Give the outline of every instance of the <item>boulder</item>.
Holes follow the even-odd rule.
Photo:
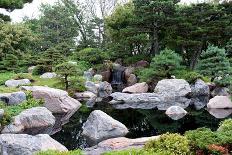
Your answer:
[[[32,66],[28,68],[28,73],[32,73],[36,66]]]
[[[110,96],[113,90],[111,84],[105,81],[104,82],[100,82],[98,86],[98,93],[99,91],[98,95],[99,97],[104,98]]]
[[[45,107],[54,114],[61,114],[63,115],[63,119],[61,121],[64,125],[69,119],[81,106],[80,102],[70,97],[69,97],[67,92],[59,89],[49,88],[51,87],[35,86],[25,86],[20,88],[23,90],[27,90],[32,91],[32,94],[34,98],[39,99],[43,99],[45,103],[44,104]]]
[[[130,75],[126,81],[127,85],[127,86],[131,86],[137,83],[137,79],[136,75],[132,74],[130,74]]]
[[[58,77],[57,76],[57,74],[56,73],[48,72],[46,73],[44,73],[44,74],[40,76],[40,78],[45,79],[50,79]]]
[[[191,86],[191,95],[195,97],[200,96],[209,96],[210,94],[209,86],[203,81],[200,79],[198,79],[195,83],[195,84]]]
[[[92,72],[88,71],[85,71],[83,77],[84,75],[85,80],[87,81],[91,81],[93,77]]]
[[[74,95],[75,96],[73,97],[79,101],[86,101],[92,98],[98,97],[93,93],[88,91],[84,91],[86,92],[75,93]]]
[[[102,82],[103,77],[101,76],[103,75],[97,74],[95,76],[94,74],[93,80],[97,83]]]
[[[87,141],[90,145],[94,145],[104,140],[111,138],[121,137],[126,135],[129,132],[125,125],[114,119],[105,113],[99,110],[94,110],[90,115],[87,120],[82,127],[83,129],[82,135],[85,137],[86,137]]]
[[[2,155],[33,155],[40,151],[54,150],[63,151],[68,151],[66,147],[62,145],[58,142],[53,139],[48,135],[44,134],[33,136],[25,134],[1,134],[0,137],[0,142],[1,150],[0,150]]]
[[[96,83],[89,81],[88,80],[85,84],[85,88],[88,89],[86,90],[95,94],[98,94],[98,89],[97,85],[94,84]]]
[[[137,62],[133,65],[137,68],[144,68],[149,66],[149,62],[145,61],[146,60],[142,60]]]
[[[155,88],[154,92],[162,95],[163,96],[168,96],[166,97],[173,96],[183,96],[183,97],[188,95],[191,91],[191,90],[190,86],[188,82],[182,79],[166,79],[159,81],[156,87]]]
[[[148,84],[145,82],[141,83],[138,83],[129,87],[126,87],[125,90],[124,88],[122,92],[127,93],[144,93],[148,92]]]
[[[125,79],[128,80],[128,78],[129,78],[132,73],[133,75],[134,69],[134,67],[127,67],[124,72]]]
[[[18,115],[14,117],[12,123],[4,127],[4,128],[2,131],[2,133],[10,133],[19,134],[21,133],[34,135],[37,134],[51,134],[53,127],[55,123],[55,118],[52,114],[47,108],[43,107],[37,107],[33,108],[25,110]]]
[[[208,105],[207,103],[207,108],[212,109],[221,109],[232,108],[232,102],[229,96],[215,96],[214,98],[210,99]]]
[[[182,108],[178,106],[173,106],[169,107],[166,111],[165,114],[170,117],[170,118],[174,120],[178,120],[184,117],[187,113],[187,111],[186,111]]]
[[[191,100],[187,98],[183,97],[173,96],[165,96],[161,94],[151,93],[130,94],[127,93],[114,92],[116,93],[112,93],[111,96],[113,99],[110,103],[114,108],[119,109],[125,109],[129,108],[138,109],[150,109],[157,108],[160,110],[166,110],[171,106],[179,106],[183,108],[187,108],[190,104]]]
[[[84,150],[85,154],[92,155],[100,155],[106,152],[113,151],[125,150],[138,149],[143,148],[145,144],[149,141],[154,140],[156,140],[160,137],[158,136],[155,136],[151,137],[146,137],[134,139],[125,138],[125,137],[114,138],[103,141],[96,145],[92,147],[88,148],[87,148]]]
[[[211,94],[213,97],[218,96],[228,96],[229,94],[229,89],[225,87],[216,87],[211,93]]]
[[[31,83],[29,79],[14,80],[12,80],[14,79],[10,80],[7,80],[5,83],[6,86],[9,87],[16,87],[26,85],[32,84]]]
[[[26,94],[24,92],[20,91],[21,92],[7,93],[0,94],[0,101],[4,102],[5,103],[7,104],[5,105],[16,105],[21,103],[26,100]]]
[[[191,105],[195,105],[193,106],[198,110],[199,110],[205,107],[206,106],[207,106],[208,101],[209,103],[209,96],[199,96],[191,98]]]
[[[109,70],[101,72],[101,74],[103,78],[102,80],[104,81],[111,82],[111,78],[112,74],[111,70],[107,69]]]

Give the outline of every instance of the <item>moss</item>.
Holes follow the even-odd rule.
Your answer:
[[[82,151],[80,150],[66,151],[61,152],[59,151],[50,150],[46,151],[39,152],[35,155],[83,155]]]

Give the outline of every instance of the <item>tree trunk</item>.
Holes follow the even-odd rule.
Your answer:
[[[68,75],[65,75],[64,79],[65,77],[65,89],[68,90]]]
[[[193,70],[196,68],[197,62],[202,52],[202,47],[199,47],[194,53],[191,58],[190,63],[190,69]]]
[[[154,55],[159,54],[159,47],[158,38],[158,34],[155,24],[152,30],[152,33],[150,37],[151,37],[151,43],[152,41],[151,46],[151,50],[150,51],[151,55]]]

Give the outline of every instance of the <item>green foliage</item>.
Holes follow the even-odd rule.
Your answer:
[[[232,119],[228,119],[220,123],[220,125],[218,129],[219,132],[223,132],[232,131]]]
[[[153,68],[146,68],[142,69],[136,70],[136,74],[137,76],[140,80],[140,82],[148,82],[153,81],[151,80],[155,77],[156,73]]]
[[[106,59],[107,61],[108,57],[107,53],[101,50],[102,49],[92,48],[86,48],[78,52],[75,52],[74,56],[73,56],[75,60],[81,61],[85,61],[90,63],[93,64],[102,64]]]
[[[174,76],[178,79],[184,79],[190,83],[194,83],[197,79],[201,79],[206,82],[210,82],[210,79],[206,78],[208,77],[205,77],[202,75],[194,71],[187,70],[183,69],[178,69],[180,70],[175,70],[173,73]]]
[[[164,152],[170,155],[189,155],[190,153],[189,144],[190,144],[187,138],[178,134],[172,134],[166,133],[168,134],[161,135],[159,139],[155,140],[153,140],[149,142],[145,145],[145,149],[147,150],[151,150],[151,149],[155,152]]]
[[[24,79],[29,79],[31,81],[35,81],[34,77],[30,74],[28,73],[17,73],[19,74],[15,74],[13,77],[13,79],[17,80]]]
[[[230,64],[228,59],[226,56],[225,49],[220,49],[219,47],[215,46],[209,46],[207,50],[204,52],[203,53],[199,62],[199,64],[198,69],[200,73],[206,76],[212,77],[214,81],[217,77],[222,77],[221,82],[218,81],[220,80],[217,80],[217,82],[223,84],[221,85],[226,85],[226,81],[228,80],[223,81],[227,74],[230,74],[231,68],[230,69]],[[222,83],[225,82],[224,84]]]
[[[42,75],[42,74],[47,72],[50,71],[50,68],[46,67],[48,66],[42,65],[38,65],[33,69],[32,74],[33,75]]]
[[[86,91],[85,82],[85,80],[83,76],[72,76],[71,78],[70,76],[69,83],[70,83],[69,86],[69,92],[72,97],[72,95],[73,93],[78,92],[82,92]]]
[[[140,149],[133,149],[129,150],[115,151],[114,151],[103,153],[103,155],[169,155],[164,152],[160,153],[162,152],[158,153],[159,152],[154,153],[154,152],[150,150]]]
[[[11,106],[7,106],[3,103],[0,104],[0,108],[3,109],[4,109],[4,115],[0,123],[1,123],[2,126],[9,124],[12,120],[13,117],[21,113],[23,110],[35,107],[41,106],[43,103],[43,101],[41,100],[36,100],[30,97],[27,100],[22,103],[18,105]]]
[[[80,150],[66,151],[61,151],[49,150],[47,151],[42,151],[35,154],[38,155],[83,155],[82,151]]]
[[[63,78],[60,79],[64,81],[66,90],[68,90],[69,84],[69,79],[67,79],[71,76],[76,76],[81,75],[83,74],[83,70],[81,70],[81,66],[80,68],[77,64],[69,63],[71,62],[67,62],[60,64],[55,67],[55,72]]]
[[[135,55],[128,57],[127,56],[124,60],[123,58],[123,62],[127,65],[135,64],[137,62],[143,60],[150,61],[151,59],[149,55],[138,54],[140,55]]]
[[[14,73],[10,72],[3,72],[5,73],[0,73],[0,85],[4,85],[7,80],[12,79],[12,78],[14,75]]]

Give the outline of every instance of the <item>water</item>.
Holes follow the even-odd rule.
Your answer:
[[[232,118],[232,110],[218,111],[211,111],[211,113],[218,117],[223,117],[228,116],[225,118],[219,119],[210,114],[206,109],[199,110],[197,111],[191,108],[187,109],[188,113],[185,117],[177,121],[172,120],[172,119],[165,115],[165,111],[151,110],[138,110],[132,109],[120,110],[114,109],[109,105],[103,102],[102,105],[100,103],[98,106],[91,109],[85,108],[80,109],[77,113],[74,114],[70,120],[70,122],[63,126],[62,130],[54,135],[52,137],[64,145],[70,150],[88,147],[85,138],[81,137],[82,128],[81,130],[83,124],[87,119],[92,110],[98,109],[103,111],[115,119],[121,122],[126,125],[129,130],[130,131],[126,137],[131,138],[135,138],[153,136],[162,134],[168,132],[178,133],[182,134],[186,131],[195,129],[201,127],[207,127],[213,130],[217,130],[218,126],[221,121],[227,118]]]

